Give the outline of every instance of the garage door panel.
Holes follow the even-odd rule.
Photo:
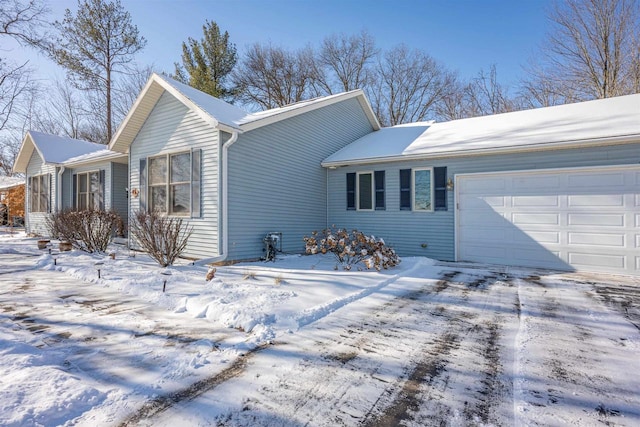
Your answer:
[[[569,261],[573,266],[592,267],[618,269],[625,269],[625,255],[614,255],[596,254],[575,252],[577,253],[569,252]]]
[[[619,247],[625,247],[625,235],[623,234],[588,233],[580,233],[568,232],[568,243],[575,245],[600,246]]]
[[[493,191],[505,190],[506,184],[503,179],[481,178],[477,180],[468,181],[463,184],[461,190],[463,190],[465,194],[485,194],[488,188]]]
[[[459,260],[574,270],[599,271],[640,275],[640,166],[624,166],[617,168],[593,168],[539,171],[530,171],[458,176],[456,182],[458,206],[457,217],[457,244]],[[469,194],[465,189],[472,189],[474,194]]]
[[[548,207],[559,207],[559,197],[552,195],[548,195],[546,196],[516,196],[512,197],[512,206],[517,207],[539,207],[543,206]]]
[[[513,213],[511,222],[516,225],[558,225],[560,218],[559,214],[547,214],[525,213]]]
[[[539,231],[523,230],[523,233],[515,233],[516,235],[512,237],[515,243],[525,243],[529,244],[532,239],[540,243],[545,244],[560,244],[560,233],[551,231]]]
[[[541,188],[560,188],[560,177],[557,175],[528,175],[530,176],[518,177],[514,177],[512,180],[512,188],[517,191],[520,190],[537,190]]]
[[[591,195],[568,195],[568,207],[620,207],[624,206],[624,196],[619,194],[597,195],[589,194]]]
[[[624,214],[569,214],[568,215],[568,226],[577,226],[620,227],[624,227]]]
[[[625,184],[624,179],[624,172],[610,173],[601,173],[595,174],[592,172],[587,173],[575,173],[568,176],[568,183],[567,187],[570,189],[583,189],[590,191],[595,188],[619,188]]]

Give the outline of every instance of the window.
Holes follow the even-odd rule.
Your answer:
[[[373,185],[373,176],[372,172],[358,172],[357,188],[358,198],[358,210],[373,210],[373,196],[374,192]]]
[[[403,169],[399,171],[400,173],[399,182],[400,180],[400,210],[411,210],[411,169]]]
[[[347,210],[356,210],[355,201],[355,193],[356,173],[346,173],[347,195]]]
[[[433,207],[432,202],[433,198],[432,191],[432,168],[425,168],[423,169],[413,169],[413,180],[412,184],[413,190],[413,210],[418,211],[432,211]]]
[[[50,190],[49,192],[51,175],[49,174],[45,174],[43,175],[33,176],[29,178],[30,210],[32,212],[50,212]]]
[[[434,173],[434,210],[439,211],[447,211],[447,167],[436,167],[433,169]]]
[[[201,171],[201,150],[195,150],[152,157],[140,160],[140,179],[141,191],[145,191],[144,186],[148,184],[148,199],[141,198],[141,207],[143,209],[147,199],[149,209],[178,216],[185,216],[200,217]]]
[[[357,210],[385,210],[385,171],[376,171],[374,172],[366,172],[346,173],[347,201],[347,210],[356,210],[356,201],[357,203]]]
[[[375,195],[375,210],[385,210],[385,171],[374,171]]]
[[[75,207],[80,210],[95,209],[95,210],[104,209],[104,171],[90,171],[92,172],[79,173],[75,175],[74,179]]]

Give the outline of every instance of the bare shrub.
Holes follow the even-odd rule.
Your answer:
[[[70,242],[72,246],[78,249],[89,253],[100,252],[105,252],[114,234],[123,228],[123,221],[119,214],[114,211],[94,210],[84,210],[80,211],[68,210],[62,210],[51,214],[46,217],[46,225],[50,233],[51,237]]]
[[[361,263],[368,269],[374,268],[378,271],[395,266],[400,263],[400,259],[392,248],[386,246],[384,240],[375,238],[374,236],[367,236],[362,232],[355,230],[349,232],[345,229],[338,229],[328,228],[319,232],[314,231],[311,237],[304,237],[306,249],[306,253],[310,254],[325,253],[329,252],[333,254],[337,260],[336,269],[338,268],[338,264],[342,265],[345,270],[351,270],[354,265]]]
[[[193,232],[192,228],[186,226],[181,218],[172,217],[168,217],[158,212],[147,212],[139,209],[133,216],[130,226],[130,230],[133,236],[146,252],[163,267],[172,265],[185,249],[189,238]]]

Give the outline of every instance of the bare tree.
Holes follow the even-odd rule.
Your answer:
[[[42,29],[46,29],[48,25],[45,18],[49,11],[49,9],[42,0],[0,0],[0,35],[4,35],[12,37],[20,43],[25,43],[35,45],[39,45],[45,36]]]
[[[263,109],[279,107],[309,98],[311,86],[314,77],[313,56],[312,50],[308,48],[293,52],[283,48],[266,45],[255,44],[250,46],[245,56],[233,72],[234,85],[239,89],[239,99],[243,102],[255,105]]]
[[[404,45],[399,45],[383,54],[378,63],[375,83],[369,88],[368,93],[379,121],[384,125],[391,126],[404,123],[422,121],[431,116],[435,116],[435,106],[451,92],[455,81],[455,75],[424,52],[417,50],[411,50]]]
[[[132,23],[130,14],[123,8],[119,0],[112,1],[104,0],[79,0],[78,9],[75,15],[67,8],[63,22],[56,21],[54,25],[59,33],[56,44],[49,46],[49,52],[54,60],[66,69],[73,82],[78,88],[100,94],[104,99],[106,141],[110,140],[113,133],[112,97],[114,74],[126,70],[134,55],[146,45],[145,37],[140,36],[137,27]]]
[[[465,93],[467,113],[468,117],[497,114],[513,111],[517,108],[514,100],[510,99],[507,88],[502,85],[498,82],[496,67],[494,63],[490,68],[488,73],[481,69],[476,78],[472,79],[465,89]]]
[[[315,73],[314,86],[318,95],[330,94],[349,91],[356,89],[363,89],[372,83],[372,68],[375,64],[375,59],[379,51],[376,47],[374,38],[364,30],[359,34],[348,36],[344,34],[330,36],[324,39],[315,58]]]
[[[114,89],[113,110],[114,123],[120,123],[128,114],[131,107],[146,84],[153,71],[154,65],[140,66],[136,64],[125,73],[124,72],[115,83]]]
[[[542,105],[567,100],[582,100],[604,98],[637,92],[639,88],[640,77],[639,52],[639,19],[638,2],[634,0],[563,0],[555,3],[548,16],[553,26],[542,49],[541,64],[529,68],[529,77],[523,85],[525,95],[530,97],[529,104],[538,103]]]

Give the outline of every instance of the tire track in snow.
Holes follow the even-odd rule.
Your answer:
[[[146,403],[132,415],[118,425],[124,427],[137,425],[142,421],[148,420],[161,413],[180,403],[192,400],[234,377],[241,375],[244,371],[249,360],[258,353],[270,345],[266,344],[255,348],[234,360],[230,366],[217,374],[211,377],[198,381],[183,389],[157,397]]]

